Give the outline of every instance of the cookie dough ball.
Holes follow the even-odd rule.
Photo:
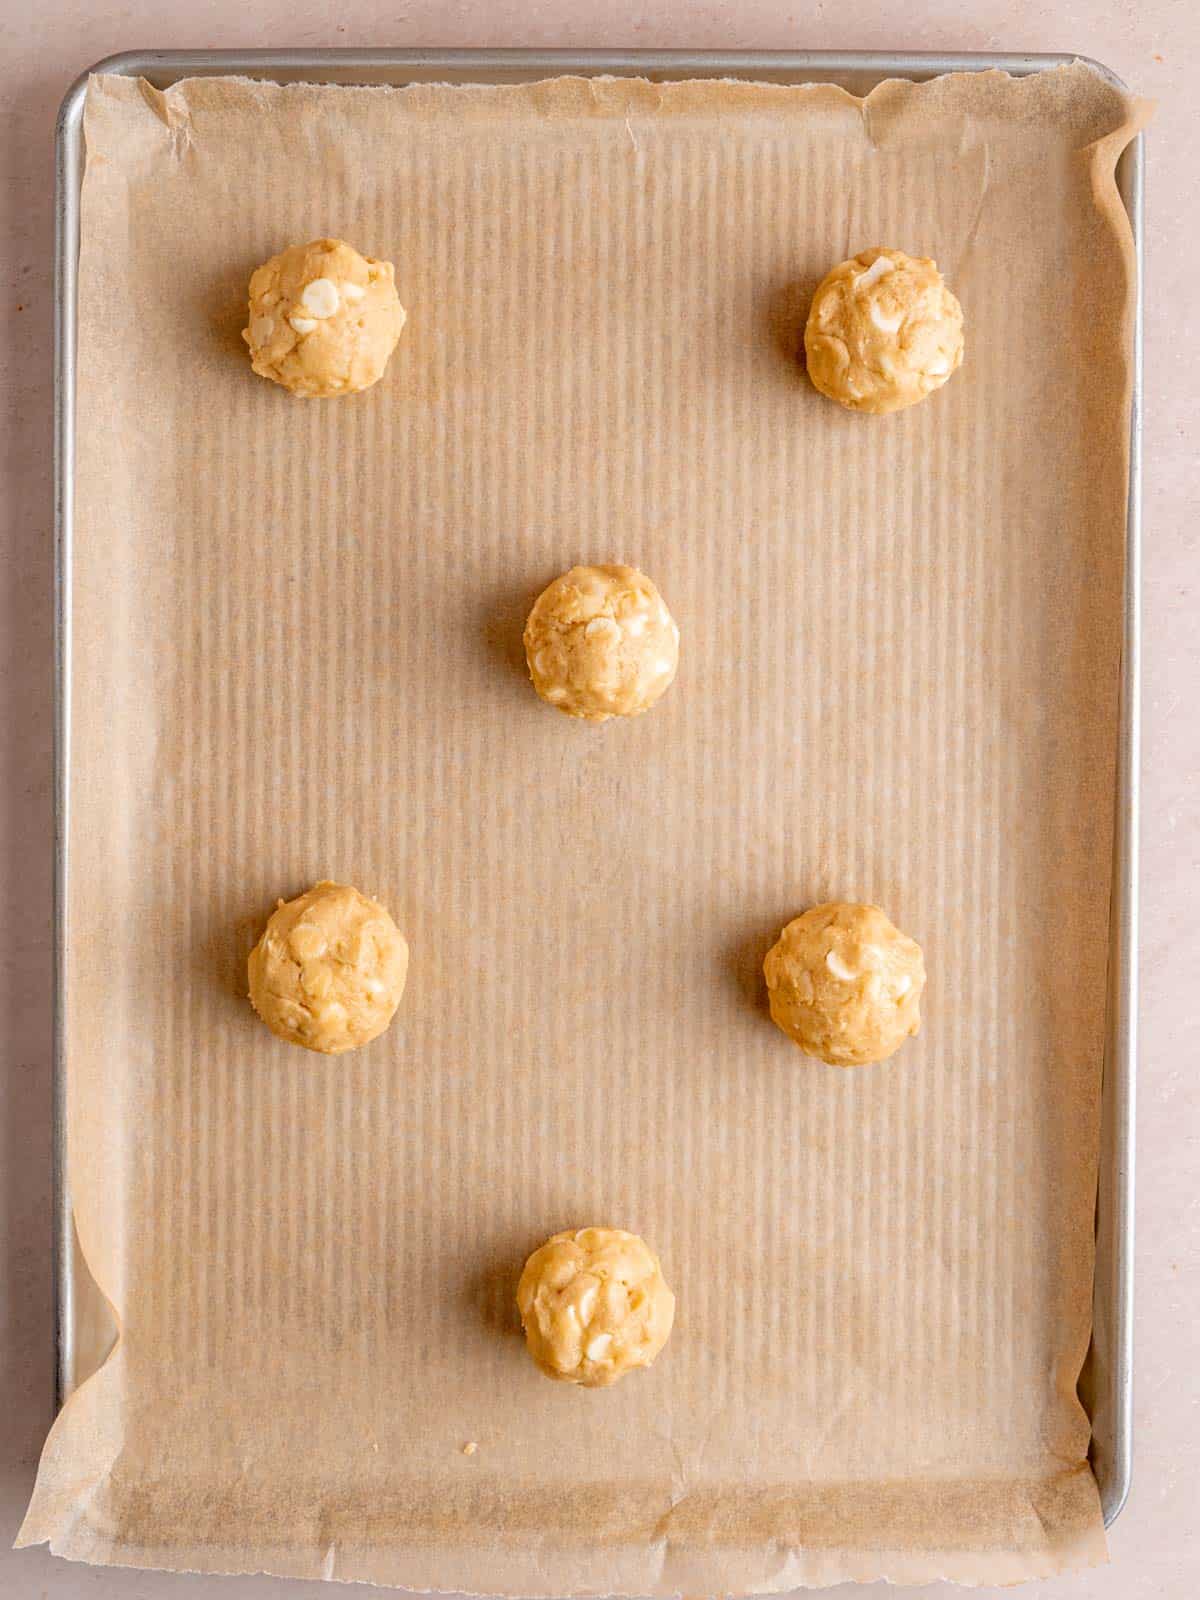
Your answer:
[[[765,958],[764,967],[772,1019],[803,1051],[829,1064],[847,1067],[880,1061],[894,1053],[907,1038],[920,1030],[919,1001],[926,981],[921,947],[899,931],[878,906],[837,902],[816,906],[789,923]]]
[[[608,1386],[636,1367],[649,1366],[663,1347],[672,1329],[676,1299],[664,1281],[657,1256],[638,1235],[603,1226],[557,1233],[530,1256],[520,1277],[517,1300],[531,1356],[549,1377],[590,1387]]]
[[[251,277],[249,289],[249,325],[243,332],[255,371],[302,397],[331,397],[366,390],[381,377],[403,327],[406,316],[395,289],[393,264],[364,257],[344,241],[327,238],[291,247],[260,266]]]
[[[405,989],[409,948],[386,909],[351,886],[323,881],[294,900],[279,903],[248,962],[250,1000],[260,1017],[277,1037],[325,1054],[339,1054],[365,1044],[386,1031]]]
[[[637,569],[623,565],[577,566],[556,579],[537,599],[523,632],[526,656],[535,689],[544,700],[570,716],[600,722],[614,716],[632,716],[646,711],[663,695],[675,677],[678,661],[679,631],[654,583]]]
[[[960,304],[944,283],[933,259],[911,257],[898,250],[869,249],[835,267],[816,289],[803,338],[809,376],[818,390],[851,410],[880,414],[911,406],[942,386],[961,363],[963,355],[963,316]]]

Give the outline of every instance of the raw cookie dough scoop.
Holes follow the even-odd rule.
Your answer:
[[[764,970],[773,1022],[804,1051],[828,1064],[846,1067],[881,1061],[895,1052],[920,1026],[919,1006],[926,979],[921,947],[895,927],[880,908],[867,904],[834,902],[815,906],[787,924],[765,959]]]
[[[655,584],[643,573],[628,565],[576,566],[553,581],[535,601],[524,630],[524,648],[534,688],[543,700],[570,716],[596,722],[638,715],[653,706],[672,684],[678,666],[679,630]]]
[[[408,945],[384,907],[350,886],[323,880],[294,900],[279,903],[247,962],[251,1005],[271,1031],[284,1040],[324,1054],[340,1054],[377,1038],[389,1025],[403,995],[408,967]]]
[[[607,1387],[635,1368],[649,1366],[668,1340],[674,1318],[675,1298],[663,1278],[658,1258],[639,1235],[600,1226],[557,1233],[528,1258],[516,1294],[530,1355],[542,1371],[553,1378],[588,1387]]]
[[[343,240],[324,238],[292,247],[271,258],[254,272],[249,283],[249,323],[243,333],[254,370],[301,397],[333,397],[363,391],[379,380],[407,319],[395,289],[393,264],[364,256]]]
[[[909,257],[903,251],[876,248],[864,251],[832,269],[815,291],[803,336],[808,375],[816,388],[848,409],[866,413],[886,413],[914,405],[945,384],[963,360],[963,315],[958,301],[945,284],[933,259]]]

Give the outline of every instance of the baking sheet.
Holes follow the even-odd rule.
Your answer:
[[[462,1466],[412,1442],[377,1467],[373,1502],[391,1536],[338,1511],[353,1473],[299,1484],[295,1512],[330,1533],[328,1564],[341,1574],[560,1590],[592,1571],[645,1589],[649,1562],[713,1588],[859,1573],[979,1569],[979,1543],[996,1563],[1059,1560],[1087,1531],[1072,1392],[1091,1229],[1078,1233],[1088,1170],[1064,1182],[1051,1138],[1055,1117],[1080,1134],[1080,1170],[1095,1160],[1087,1141],[1100,1037],[1104,900],[1081,835],[1109,827],[1118,639],[1124,383],[1086,393],[1084,369],[1126,370],[1130,254],[1110,165],[1127,134],[1132,107],[1084,72],[1056,73],[1045,88],[991,78],[879,90],[864,110],[837,93],[725,86],[546,85],[533,91],[268,91],[195,84],[164,102],[107,84],[89,107],[81,401],[92,337],[88,318],[88,213],[104,191],[111,209],[105,291],[89,303],[132,378],[175,387],[170,418],[133,446],[139,503],[122,531],[100,516],[112,562],[112,534],[129,538],[125,615],[98,618],[99,690],[132,695],[137,755],[128,796],[84,795],[113,807],[95,834],[111,855],[112,822],[160,819],[138,846],[173,866],[170,881],[129,860],[117,872],[115,904],[171,928],[185,999],[107,948],[124,976],[105,1002],[125,1035],[165,1013],[176,1033],[220,1041],[183,1061],[160,1034],[188,1108],[203,1113],[208,1140],[172,1148],[173,1181],[161,1193],[190,1193],[187,1236],[221,1237],[226,1180],[259,1223],[249,1238],[225,1217],[225,1255],[202,1281],[230,1308],[256,1283],[258,1320],[295,1338],[308,1325],[360,1346],[383,1317],[381,1355],[422,1350],[411,1316],[393,1325],[373,1297],[384,1262],[397,1283],[454,1282],[462,1254],[490,1261],[509,1235],[515,1262],[544,1229],[524,1219],[613,1189],[695,1284],[698,1344],[670,1354],[677,1386],[642,1399],[620,1426],[643,1425],[631,1494],[611,1453],[610,1421],[558,1466],[557,1398],[530,1392],[513,1345],[439,1301],[438,1353],[397,1409],[508,1390],[516,1437]],[[195,305],[162,308],[169,275],[210,312],[221,337],[240,326],[241,268],[176,211],[172,184],[254,236],[253,260],[312,222],[311,172],[344,184],[359,230],[380,219],[430,309],[388,402],[314,424],[284,397],[244,393],[243,374],[216,342],[165,375],[153,356],[184,348]],[[243,1064],[270,1060],[240,1022],[237,935],[210,914],[270,877],[272,854],[290,889],[338,851],[361,882],[364,862],[415,940],[413,919],[426,919],[440,998],[354,1082],[297,1086],[295,1063],[279,1062],[273,1097],[246,1080]],[[819,893],[871,893],[889,905],[931,952],[973,933],[968,969],[944,974],[952,1007],[940,1036],[870,1084],[824,1084],[779,1055],[754,1008],[756,961],[776,922]],[[651,570],[680,610],[716,631],[665,744],[562,745],[511,663],[525,598],[558,564],[611,553],[611,527],[636,530],[627,554]],[[867,230],[912,227],[989,334],[972,387],[932,423],[924,406],[885,439],[826,416],[790,361],[803,288]],[[304,1538],[286,1540],[276,1482],[266,1554],[251,1544],[254,1497],[227,1472],[203,1541],[204,1482],[222,1481],[220,1452],[187,1472],[184,1552],[160,1470],[141,1474],[135,1516],[119,1474],[104,1475],[74,1533],[178,1565],[264,1564],[313,1571]],[[117,1404],[110,1436],[132,1472],[142,1451],[161,1470],[149,1433],[139,1441],[131,1398],[135,1360],[181,1343],[118,1298],[125,1338],[102,1377]],[[323,1346],[265,1352],[267,1389],[297,1399],[323,1370],[334,1394],[361,1395],[361,1360],[322,1366]],[[1069,986],[1034,961],[992,903],[1001,881],[1056,905],[1040,959],[1071,952]],[[348,1158],[328,1114],[349,1130],[379,1097],[424,1109],[403,1128],[366,1137],[360,1190],[327,1182]],[[332,1262],[308,1263],[322,1304],[297,1319],[277,1280],[300,1239],[354,1240],[331,1285]],[[996,1434],[991,1397],[965,1406],[1010,1328],[1014,1397],[1034,1397],[1034,1410]],[[220,1130],[223,1087],[255,1130],[277,1137],[274,1184],[254,1193],[237,1140]],[[185,777],[203,820],[202,886],[181,871],[197,844],[162,826],[165,776]],[[180,699],[153,709],[153,639],[183,611],[193,646],[175,663]],[[143,1037],[146,1055],[105,1087],[143,1114],[163,1098],[164,1061]],[[293,438],[296,484],[250,437],[266,416],[283,417]],[[379,1194],[379,1180],[401,1179],[371,1241],[338,1208]],[[199,1404],[225,1441],[231,1387],[183,1384],[181,1408]],[[132,352],[114,281],[132,254],[144,279]],[[909,1419],[912,1358],[950,1355],[925,1384],[938,1416]],[[574,1548],[611,1486],[614,1551]],[[150,1195],[141,1155],[118,1153],[124,1204]],[[717,1170],[728,1217],[672,1178]],[[896,1304],[896,1268],[918,1315],[885,1333],[872,1309]],[[585,969],[596,982],[578,981],[576,919],[550,915],[556,905],[588,904]],[[730,1397],[696,1452],[696,1391]],[[167,1238],[144,1244],[144,1289],[162,1266],[181,1279]],[[462,729],[468,783],[447,778],[447,728]],[[328,723],[335,710],[378,747],[350,754]],[[322,640],[333,675],[296,659],[296,632]],[[277,664],[241,683],[231,638]],[[194,482],[215,446],[244,493],[230,503],[226,473]],[[988,980],[1017,980],[1026,1009],[1009,1016]],[[196,389],[219,389],[212,430],[197,427]],[[252,125],[264,135],[236,181],[231,157]],[[211,1015],[210,970],[230,979],[229,1011]],[[977,634],[980,654],[944,683],[943,667]],[[464,955],[487,956],[445,1014]],[[877,1433],[918,1441],[906,1463],[881,1448]],[[463,1073],[480,1090],[478,1126],[453,1114],[468,1105]],[[1050,1529],[1009,1539],[1014,1508]],[[939,838],[927,801],[957,800]],[[318,1162],[298,1188],[288,1145]],[[989,804],[1002,831],[960,824]],[[183,879],[187,918],[158,891]],[[455,687],[411,670],[436,657]],[[466,1551],[445,1548],[455,1522],[469,1521]],[[783,1337],[796,1370],[762,1359]],[[535,1460],[532,1441],[555,1424],[555,1448]],[[462,602],[486,591],[468,637]],[[855,1551],[854,1530],[870,1524],[874,1553]],[[1053,445],[1037,435],[1044,411],[1062,433]],[[289,726],[270,726],[282,682]],[[212,1337],[225,1312],[208,1305],[200,1319]],[[752,1301],[763,1321],[748,1329],[736,1308]],[[787,1138],[782,1171],[760,1155]],[[329,488],[354,503],[347,531]],[[554,837],[555,860],[520,859]],[[160,1315],[171,1317],[169,1284],[155,1283]],[[201,915],[209,946],[186,956]],[[362,610],[330,605],[353,584]],[[513,1026],[489,1032],[479,1019],[509,1013]],[[625,912],[648,931],[631,950]],[[294,1425],[310,1439],[314,1418],[300,1405]],[[76,725],[80,721],[81,639],[76,640]],[[399,1201],[405,1260],[391,1246]],[[270,535],[254,543],[268,492]],[[1060,141],[1059,161],[1045,161],[1047,133]]]

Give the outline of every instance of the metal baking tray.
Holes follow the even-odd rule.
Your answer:
[[[1134,332],[1122,667],[1106,1052],[1104,1066],[1092,1342],[1079,1386],[1092,1423],[1091,1461],[1098,1481],[1106,1526],[1118,1516],[1129,1491],[1132,1449],[1133,1205],[1138,923],[1137,837],[1138,833],[1143,204],[1144,139],[1139,134],[1122,156],[1116,177],[1132,225],[1138,271]],[[131,52],[109,57],[89,70],[144,77],[160,89],[189,76],[240,74],[280,81],[396,85],[412,82],[521,82],[565,73],[635,75],[661,80],[720,76],[786,83],[833,82],[861,95],[889,76],[924,80],[944,73],[996,69],[1021,77],[1078,59],[1054,54],[900,54],[873,52],[712,52],[641,50],[371,50]],[[68,827],[76,312],[80,198],[84,163],[83,108],[89,73],[83,74],[64,97],[56,129],[55,376],[55,592],[56,668],[54,1100],[57,1400],[59,1404],[101,1363],[112,1343],[111,1316],[82,1264],[75,1237],[66,1141],[63,1030],[67,939]],[[1089,61],[1102,75],[1124,88],[1110,69]]]

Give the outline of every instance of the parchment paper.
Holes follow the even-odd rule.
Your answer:
[[[346,89],[191,80],[164,94],[120,77],[91,82],[81,260],[67,1037],[69,1161],[79,1239],[120,1341],[55,1423],[21,1539],[88,1562],[306,1574],[495,1593],[759,1591],[852,1578],[1011,1580],[1101,1560],[1104,1541],[1076,1380],[1088,1345],[1118,686],[1133,257],[1112,171],[1139,110],[1080,65],[1018,82],[996,74],[884,85],[862,103],[833,88],[569,80],[506,88]],[[412,943],[410,986],[392,1031],[362,1052],[327,1062],[272,1040],[246,1004],[244,959],[274,901],[330,874],[382,896]],[[824,897],[875,899],[924,945],[930,974],[923,1034],[888,1065],[846,1073],[804,1061],[766,1020],[759,964],[784,919]],[[808,387],[795,353],[809,292],[829,264],[877,242],[935,256],[966,309],[966,365],[935,399],[886,420],[847,415]],[[249,270],[281,246],[326,232],[393,260],[410,322],[384,381],[359,400],[303,403],[251,375],[239,338]],[[523,1255],[556,1228],[596,1221],[637,1229],[660,1251],[680,1306],[675,1335],[655,1368],[601,1394],[547,1383],[525,1357],[512,1299]],[[631,560],[658,581],[683,630],[680,678],[656,711],[627,725],[576,726],[538,702],[524,677],[519,630],[534,593],[578,560]]]

